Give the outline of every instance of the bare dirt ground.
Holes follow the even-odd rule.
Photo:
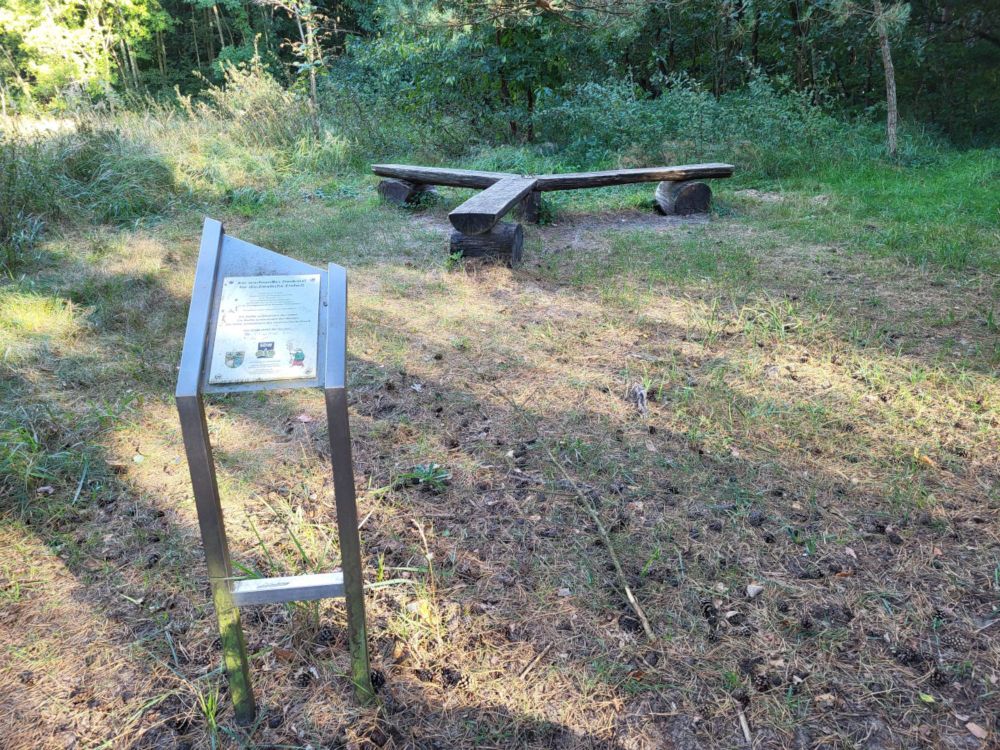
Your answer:
[[[446,266],[444,211],[410,215],[382,207],[299,206],[274,219],[233,220],[229,232],[312,262],[338,261],[351,269],[351,413],[373,660],[380,689],[376,706],[357,706],[348,684],[343,611],[336,602],[243,610],[261,717],[251,728],[233,723],[171,392],[197,245],[197,224],[183,221],[146,232],[74,234],[56,242],[35,276],[39,291],[6,308],[5,394],[24,431],[10,432],[48,473],[33,472],[0,518],[0,741],[5,748],[127,747],[422,748],[989,748],[1000,734],[1000,479],[994,277],[972,273],[952,275],[787,239],[755,220],[752,207],[738,203],[729,216],[674,222],[644,214],[565,216],[528,231],[524,267]],[[209,414],[234,557],[245,575],[327,570],[337,566],[335,518],[320,394],[289,392],[213,399]],[[623,583],[633,591],[654,637],[626,601]],[[346,238],[339,221],[363,222]]]

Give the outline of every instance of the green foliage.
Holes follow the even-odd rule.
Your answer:
[[[862,127],[850,127],[811,104],[805,96],[796,92],[780,93],[766,78],[755,78],[748,87],[716,98],[688,79],[674,79],[659,97],[653,98],[625,82],[589,83],[545,103],[537,116],[539,134],[563,147],[575,164],[609,164],[623,161],[637,165],[656,163],[688,163],[705,160],[732,161],[754,176],[772,177],[808,169],[825,159],[841,158],[859,150],[872,157],[878,153],[881,133]]]
[[[229,136],[248,146],[290,146],[307,133],[305,103],[299,96],[283,87],[264,67],[259,58],[254,58],[249,64],[242,66],[226,66],[222,85],[209,85],[203,92],[204,100],[196,108],[198,116],[225,122]]]
[[[50,175],[50,165],[45,163],[49,156],[40,145],[15,136],[5,135],[0,131],[0,271],[13,272],[24,257],[31,252],[44,227],[43,217],[47,212],[46,202],[50,194],[50,186],[47,179]]]
[[[439,493],[445,490],[452,474],[439,464],[433,463],[415,465],[412,469],[399,475],[396,481],[396,486],[400,487],[413,485],[430,492]]]

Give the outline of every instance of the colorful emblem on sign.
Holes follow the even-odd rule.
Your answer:
[[[273,340],[268,342],[258,342],[256,356],[258,359],[265,358],[270,359],[274,357],[275,349]]]
[[[241,366],[244,361],[244,351],[230,351],[225,353],[225,363],[227,367],[235,369]]]
[[[299,348],[292,352],[289,364],[294,367],[304,367],[305,355],[302,349]]]

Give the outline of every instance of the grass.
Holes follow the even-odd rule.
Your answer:
[[[799,194],[768,205],[764,213],[768,224],[809,242],[836,245],[855,253],[894,258],[925,268],[980,269],[995,272],[1000,266],[1000,206],[989,188],[1000,173],[1000,154],[995,149],[943,154],[918,168],[873,163],[839,165],[821,169],[816,175],[803,179],[792,179],[780,185],[781,190]]]
[[[758,743],[917,743],[954,748],[975,740],[957,714],[997,735],[999,656],[991,635],[1000,605],[994,528],[1000,508],[998,464],[996,229],[984,180],[996,169],[992,151],[953,155],[907,168],[833,169],[770,185],[720,184],[711,221],[674,224],[649,214],[649,187],[553,195],[546,224],[526,227],[526,263],[515,271],[448,261],[446,214],[465,194],[450,190],[416,211],[383,206],[335,140],[313,152],[295,132],[261,137],[284,123],[251,123],[239,134],[205,112],[155,143],[172,176],[164,207],[138,221],[98,225],[98,208],[56,215],[0,289],[0,400],[0,469],[0,743],[10,747],[89,746],[480,746],[743,747],[740,710]],[[343,608],[336,602],[245,609],[244,619],[262,717],[252,728],[236,726],[221,675],[214,618],[205,587],[197,524],[172,397],[202,211],[224,219],[231,234],[313,263],[340,262],[351,270],[350,388],[373,664],[387,680],[375,707],[360,707],[350,697]],[[339,561],[321,395],[298,391],[213,398],[206,404],[235,564],[244,576],[330,570]],[[658,639],[648,642],[623,597],[604,541],[558,467],[590,498]],[[512,150],[476,155],[475,166],[510,169],[539,157]],[[121,136],[161,139],[159,124],[126,121]],[[341,171],[292,172],[312,158],[333,160]],[[948,236],[963,238],[964,255],[949,252]]]

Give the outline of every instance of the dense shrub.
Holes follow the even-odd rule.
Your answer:
[[[569,159],[581,165],[620,162],[633,164],[674,163],[715,160],[738,163],[744,172],[758,176],[775,177],[809,169],[823,160],[859,155],[877,155],[881,148],[881,133],[876,126],[860,123],[851,125],[824,112],[800,93],[780,93],[765,78],[756,78],[747,88],[716,98],[685,79],[672,81],[656,99],[643,94],[626,82],[591,83],[546,97],[536,116],[536,130],[541,138],[559,145]]]

